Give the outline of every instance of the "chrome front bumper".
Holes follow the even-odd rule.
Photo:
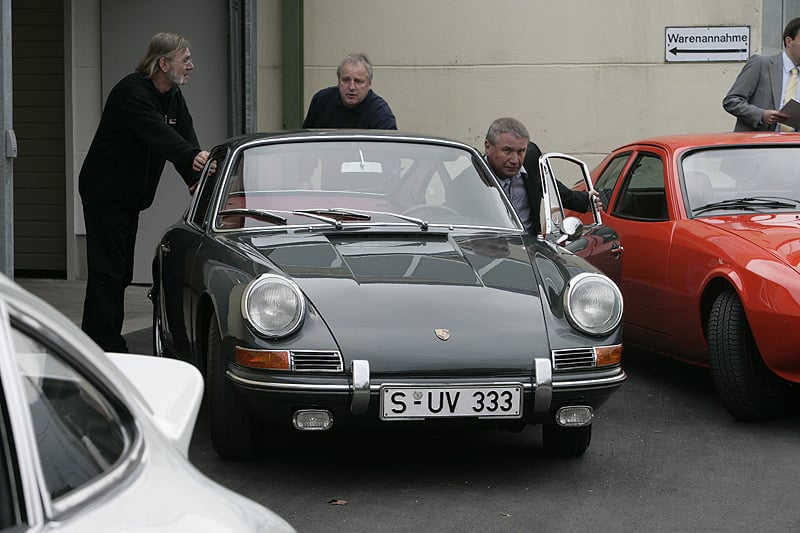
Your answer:
[[[369,405],[370,395],[379,393],[381,386],[388,383],[371,383],[370,362],[366,360],[355,360],[351,362],[349,383],[329,384],[293,383],[257,380],[234,374],[229,370],[227,374],[229,379],[237,385],[251,389],[287,393],[316,393],[345,394],[350,396],[350,412],[355,415],[365,414]],[[596,378],[577,377],[573,378],[563,375],[554,381],[551,360],[543,358],[536,358],[534,376],[514,380],[486,382],[469,381],[470,384],[506,385],[516,383],[522,383],[524,392],[532,393],[534,398],[533,407],[534,412],[545,412],[550,409],[554,392],[585,388],[602,388],[621,384],[627,377],[622,367],[612,368]],[[391,381],[391,385],[421,385],[420,381],[410,382],[399,382]],[[426,382],[425,385],[452,385],[452,383]],[[459,386],[467,383],[460,381]]]

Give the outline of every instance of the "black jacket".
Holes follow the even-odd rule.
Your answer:
[[[303,123],[303,128],[335,128],[396,130],[397,126],[395,117],[386,101],[371,90],[363,101],[353,108],[346,107],[342,101],[338,86],[332,86],[319,91],[312,97],[307,114]]]
[[[159,92],[151,80],[137,73],[131,73],[117,83],[108,96],[99,125],[79,174],[79,191],[85,207],[94,208],[124,209],[133,212],[144,210],[152,204],[165,163],[169,159],[188,186],[197,181],[199,173],[192,170],[193,160],[200,150],[192,119],[180,89],[176,87],[166,93]]]
[[[540,206],[542,198],[541,175],[538,161],[542,153],[538,146],[529,141],[523,165],[528,174],[528,179],[524,180],[526,192],[532,215],[532,234],[537,234],[541,231],[539,218]],[[569,210],[586,213],[590,208],[588,191],[574,191],[556,179],[559,193],[564,207]]]

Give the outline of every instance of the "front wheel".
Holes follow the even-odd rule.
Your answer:
[[[574,457],[582,456],[591,442],[592,425],[577,427],[563,427],[556,424],[546,424],[542,426],[543,445],[546,452],[551,455]]]
[[[263,426],[249,410],[240,394],[226,377],[227,358],[222,349],[222,342],[216,316],[212,315],[208,330],[207,357],[207,394],[210,432],[212,444],[219,457],[225,460],[242,460],[251,459],[257,455],[260,448]]]
[[[788,385],[768,368],[762,359],[755,344],[742,304],[735,292],[730,290],[722,293],[714,301],[709,317],[707,328],[710,370],[713,383],[726,408],[737,420],[757,420],[771,418],[780,414],[785,407]]]

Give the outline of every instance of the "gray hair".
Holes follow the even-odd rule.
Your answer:
[[[190,41],[181,35],[176,33],[161,32],[154,35],[149,42],[146,54],[140,61],[135,70],[137,72],[151,78],[158,70],[159,62],[162,57],[169,59],[173,59],[175,53],[190,47]]]
[[[505,133],[510,134],[516,138],[530,140],[530,136],[526,127],[517,119],[509,117],[495,119],[490,125],[485,138],[493,145],[496,143],[500,135]]]
[[[350,53],[341,61],[337,68],[337,79],[341,77],[341,73],[342,69],[345,64],[362,64],[366,69],[369,81],[372,82],[373,76],[373,67],[367,56],[363,53],[359,52],[360,53]]]

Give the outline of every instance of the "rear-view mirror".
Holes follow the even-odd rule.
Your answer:
[[[352,162],[346,162],[342,163],[340,170],[341,173],[382,173],[382,164],[379,162],[371,162],[367,161],[363,162],[357,161]]]

